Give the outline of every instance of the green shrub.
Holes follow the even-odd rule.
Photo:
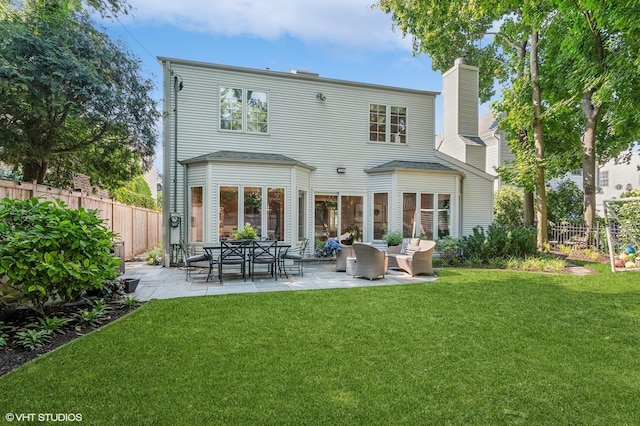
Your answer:
[[[523,192],[513,186],[505,185],[500,188],[495,194],[494,199],[494,224],[501,226],[505,226],[516,227],[522,225],[524,218],[524,205]]]
[[[560,183],[556,189],[549,189],[547,192],[547,220],[553,224],[568,223],[575,225],[581,224],[583,220],[583,202],[584,194],[573,181],[568,180]]]
[[[466,236],[461,239],[459,243],[460,248],[465,259],[479,259],[484,263],[488,263],[491,258],[502,257],[506,258],[512,256],[523,257],[537,253],[536,238],[536,230],[532,227],[506,227],[490,225],[485,233],[484,229],[479,226],[474,228],[471,235]]]
[[[460,243],[461,239],[450,237],[452,236],[446,236],[442,238],[437,240],[436,243],[435,252],[437,252],[440,258],[444,259],[447,262],[454,258],[456,259],[460,257]]]
[[[82,208],[70,209],[61,201],[42,201],[36,198],[28,200],[13,200],[6,198],[0,202],[0,278],[0,301],[6,304],[16,304],[33,309],[44,316],[44,305],[49,301],[60,301],[67,302],[76,300],[87,290],[101,288],[103,280],[115,278],[120,260],[111,254],[112,240],[116,235],[105,227],[95,211],[87,211]]]

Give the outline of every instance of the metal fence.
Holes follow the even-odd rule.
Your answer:
[[[550,247],[556,247],[560,245],[576,247],[577,248],[594,248],[601,252],[606,253],[608,250],[605,225],[597,223],[590,229],[583,225],[556,225],[548,228],[548,236]]]

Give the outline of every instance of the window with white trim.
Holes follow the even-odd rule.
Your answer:
[[[385,142],[402,144],[406,144],[407,124],[407,108],[399,106],[376,104],[370,104],[369,111],[369,141],[374,142]]]
[[[609,172],[607,171],[600,171],[600,187],[607,187],[609,184]]]
[[[220,129],[239,132],[264,134],[268,133],[268,92],[238,88],[220,87],[219,105],[220,121]]]

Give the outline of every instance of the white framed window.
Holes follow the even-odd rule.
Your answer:
[[[609,186],[609,172],[607,171],[600,171],[600,187],[605,187]]]
[[[240,88],[220,87],[219,96],[219,108],[220,120],[219,124],[221,130],[249,133],[267,134],[269,129],[268,120],[268,110],[269,96],[267,92]]]
[[[406,144],[407,138],[407,107],[379,104],[369,104],[369,142],[385,142],[397,144]]]
[[[417,193],[403,193],[403,237],[423,237],[430,240],[440,239],[446,236],[450,235],[450,228],[451,224],[450,215],[451,194]]]
[[[242,228],[247,223],[251,224],[257,232],[258,237],[273,239],[284,241],[287,232],[285,220],[285,188],[261,186],[220,186],[218,191],[219,203],[219,238],[233,238],[235,230]]]

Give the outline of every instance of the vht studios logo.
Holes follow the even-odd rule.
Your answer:
[[[9,422],[19,421],[20,422],[28,421],[49,422],[82,422],[82,414],[78,413],[5,413],[5,420]]]

